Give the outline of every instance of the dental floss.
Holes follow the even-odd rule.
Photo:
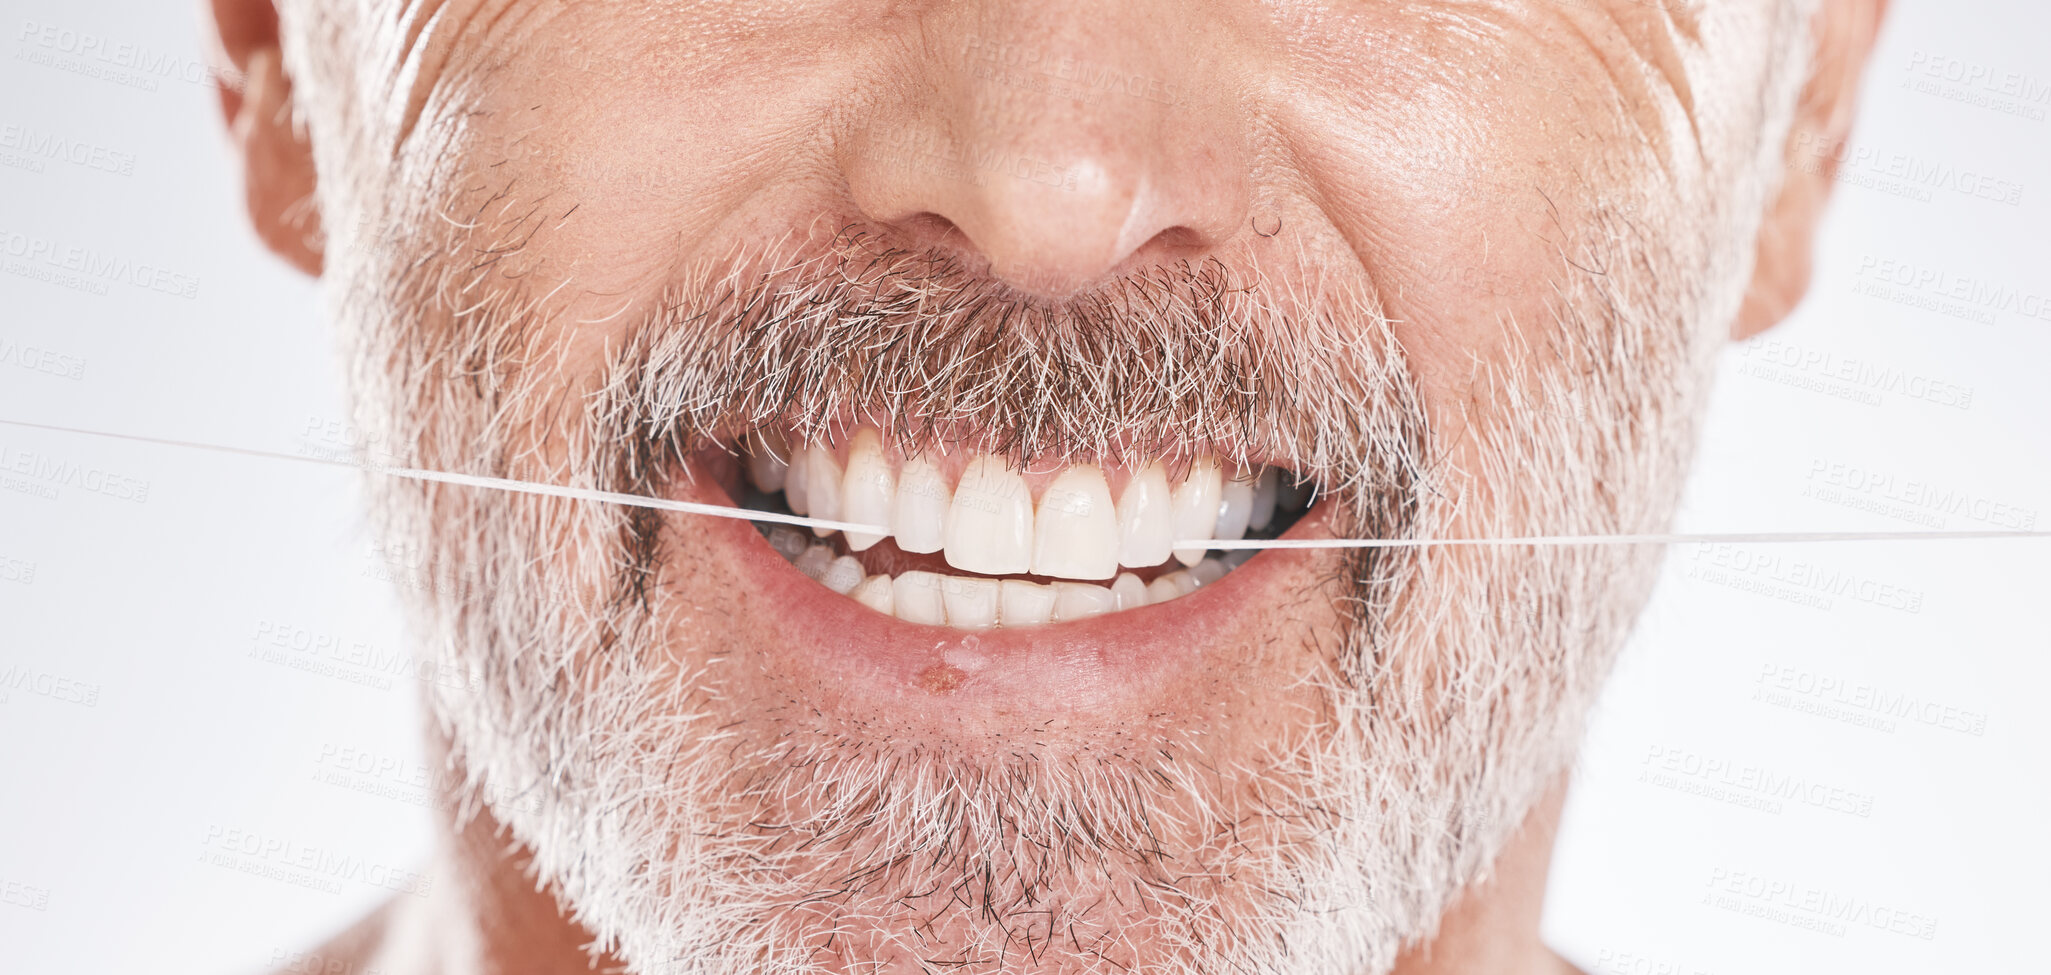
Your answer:
[[[482,476],[433,471],[369,463],[359,463],[256,449],[82,429],[4,419],[0,419],[0,424],[44,430],[314,464],[332,467],[366,470],[403,478],[573,499],[597,501],[756,522],[764,522],[840,531],[888,534],[888,527],[741,508]]]
[[[1173,547],[1229,550],[1360,548],[1412,548],[1438,546],[1585,545],[1602,544],[1825,543],[1864,541],[1915,541],[1987,539],[2051,538],[2051,531],[1988,530],[1984,531],[1786,532],[1567,535],[1439,539],[1321,538],[1256,540],[1201,539],[1176,541]],[[1,419],[2,425],[363,470],[411,479],[573,499],[595,501],[733,519],[848,532],[889,534],[888,527],[725,506],[498,478],[337,460],[255,449]]]
[[[1690,533],[1538,536],[1438,539],[1370,539],[1322,538],[1254,540],[1189,540],[1175,542],[1176,547],[1201,547],[1220,550],[1306,549],[1333,548],[1396,548],[1461,545],[1478,546],[1630,544],[1784,543],[1874,541],[1911,541],[2026,538],[2051,538],[2051,531],[1985,531],[1812,532]]]

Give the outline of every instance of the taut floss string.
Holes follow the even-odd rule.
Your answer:
[[[254,449],[0,419],[0,424],[33,429],[369,471],[395,477],[512,492],[616,504],[762,523],[772,523],[837,531],[888,535],[888,527],[741,508],[491,477],[344,461]],[[1977,531],[1813,532],[1758,532],[1517,536],[1513,537],[1426,539],[1328,538],[1253,540],[1200,539],[1176,541],[1173,547],[1230,550],[1351,548],[1408,548],[1457,545],[1472,546],[1636,544],[1811,543],[2036,538],[2051,538],[2051,531],[1983,530]]]

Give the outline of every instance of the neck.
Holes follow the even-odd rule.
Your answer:
[[[1541,943],[1539,929],[1553,843],[1567,789],[1568,776],[1563,773],[1548,794],[1535,804],[1495,862],[1486,880],[1469,886],[1442,919],[1436,935],[1404,951],[1390,975],[1568,975],[1577,971]]]
[[[583,948],[593,937],[530,878],[530,856],[486,812],[463,824],[449,810],[442,821],[444,839],[432,876],[438,879],[429,899],[404,895],[320,951],[322,962],[344,961],[350,965],[332,970],[383,975],[562,975],[592,971],[624,971],[623,962],[608,956],[592,957]],[[1539,924],[1551,851],[1566,787],[1566,776],[1532,809],[1483,882],[1469,886],[1443,918],[1435,935],[1405,951],[1388,975],[1563,975],[1574,971],[1539,941]]]

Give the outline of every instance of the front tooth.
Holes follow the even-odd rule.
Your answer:
[[[881,448],[879,435],[873,429],[865,428],[856,434],[851,446],[841,497],[842,520],[890,527],[897,490],[895,476],[891,471]],[[885,535],[850,531],[845,538],[852,551],[862,551],[874,545]]]
[[[864,570],[861,564],[851,556],[844,555],[835,559],[828,565],[819,581],[828,588],[840,594],[847,595],[864,580]]]
[[[1110,588],[1086,583],[1056,582],[1053,586],[1055,597],[1053,608],[1053,618],[1058,621],[1081,619],[1112,612],[1119,608],[1118,599]]]
[[[788,463],[789,450],[779,433],[759,431],[753,436],[748,461],[749,476],[756,489],[766,494],[784,490]]]
[[[1141,607],[1148,604],[1147,587],[1137,576],[1131,573],[1121,573],[1110,588],[1116,600],[1116,609],[1123,610]]]
[[[1000,605],[999,620],[1003,626],[1012,627],[1044,624],[1053,619],[1057,601],[1055,588],[1026,581],[1006,579],[1000,582]]]
[[[894,586],[892,578],[886,575],[876,574],[868,577],[846,595],[880,613],[887,615],[894,615]]]
[[[1119,536],[1119,563],[1129,567],[1146,567],[1160,564],[1169,557],[1171,544],[1175,539],[1171,507],[1172,496],[1160,464],[1152,464],[1132,478],[1121,493],[1117,505]]]
[[[940,551],[945,546],[945,524],[953,499],[953,493],[936,467],[919,458],[905,460],[899,475],[891,520],[896,547],[908,553],[928,553]]]
[[[808,450],[806,461],[806,491],[811,517],[832,520],[841,520],[841,495],[844,476],[839,464],[833,457],[829,448],[821,444],[814,444]],[[813,532],[822,538],[831,534],[836,530],[814,526]]]
[[[1251,530],[1258,531],[1266,529],[1272,520],[1278,498],[1278,474],[1274,468],[1263,468],[1256,482],[1248,525]]]
[[[947,624],[952,627],[967,629],[987,629],[997,624],[999,609],[999,586],[996,580],[956,576],[943,576],[942,594]]]
[[[794,514],[803,516],[809,513],[809,501],[808,494],[809,478],[808,465],[810,454],[808,449],[800,448],[790,452],[788,468],[785,477],[785,494],[786,504]]]
[[[1119,542],[1117,517],[1104,476],[1095,466],[1082,465],[1066,469],[1043,493],[1037,509],[1031,572],[1038,575],[1078,579],[1111,579],[1118,571]]]
[[[945,535],[945,559],[950,566],[967,571],[992,575],[1026,572],[1029,568],[1034,519],[1029,492],[1022,477],[1007,468],[1000,458],[986,454],[973,459],[964,471],[947,513]]]
[[[1239,539],[1243,537],[1249,524],[1253,502],[1254,486],[1250,481],[1236,478],[1223,482],[1213,537],[1217,539]]]
[[[1171,504],[1175,541],[1210,539],[1217,522],[1222,491],[1221,475],[1217,464],[1208,458],[1200,458],[1192,463],[1188,476],[1173,490]],[[1206,547],[1177,548],[1173,555],[1185,565],[1194,565],[1203,558]]]
[[[947,620],[942,593],[943,576],[928,571],[912,570],[900,574],[893,579],[893,612],[898,618],[909,622],[936,625],[944,624]]]
[[[1229,569],[1221,560],[1213,558],[1205,558],[1189,570],[1190,576],[1199,587],[1211,584],[1226,575]]]

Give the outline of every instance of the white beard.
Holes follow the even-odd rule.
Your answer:
[[[1208,769],[1196,738],[1054,755],[1026,751],[1001,767],[892,741],[803,732],[750,748],[718,703],[727,666],[711,621],[655,581],[645,601],[621,598],[626,512],[581,503],[387,482],[377,487],[388,543],[419,546],[435,569],[474,584],[412,593],[415,625],[446,665],[481,676],[482,690],[436,688],[431,705],[480,806],[532,852],[536,871],[596,941],[642,973],[750,975],[923,970],[918,958],[971,962],[962,971],[1386,973],[1403,947],[1429,936],[1457,893],[1486,874],[1512,833],[1572,760],[1584,717],[1650,581],[1654,547],[1428,548],[1352,559],[1356,601],[1320,675],[1325,721],[1303,740],[1273,743],[1266,763]],[[1612,322],[1553,371],[1499,379],[1476,435],[1486,449],[1480,471],[1428,466],[1426,456],[1384,457],[1437,475],[1411,492],[1413,538],[1659,530],[1678,490],[1709,352],[1705,343],[1650,344],[1655,331]],[[572,431],[559,479],[606,467],[611,435],[588,417]],[[490,443],[489,432],[394,429],[394,442]],[[378,418],[444,416],[412,390]],[[1601,403],[1571,400],[1561,374],[1605,392]],[[674,634],[712,634],[691,647],[664,643]],[[699,672],[675,673],[673,660],[701,661]],[[1528,409],[1573,401],[1587,411]],[[1612,358],[1619,336],[1634,348]]]

